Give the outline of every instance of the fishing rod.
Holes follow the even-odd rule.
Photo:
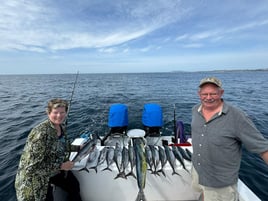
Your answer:
[[[75,78],[75,81],[73,85],[71,96],[71,97],[69,101],[69,106],[67,112],[67,113],[64,124],[67,126],[67,118],[68,120],[70,110],[73,97],[74,93],[78,78],[79,72],[78,70]]]
[[[67,122],[69,115],[70,110],[72,101],[73,99],[74,93],[76,86],[78,78],[79,72],[78,70],[77,72],[73,86],[70,100],[69,101],[69,106],[67,112],[66,118],[64,123],[65,125],[66,126],[67,126]],[[83,132],[82,132],[79,134],[83,133],[83,138],[86,138],[88,141],[89,136],[90,135],[88,135]],[[96,134],[98,139],[100,139],[99,135]]]
[[[69,115],[70,110],[73,97],[75,88],[78,78],[79,71],[77,71],[77,72],[73,86],[71,94],[71,97],[68,104],[69,105],[68,108],[67,112],[66,117],[63,124],[64,124],[66,128],[67,126],[67,122]],[[71,149],[70,148],[71,144],[69,142],[68,144],[70,151],[69,150],[67,158],[70,158],[71,153]],[[66,178],[68,174],[68,173],[69,172],[64,170],[64,177]],[[69,141],[68,137],[64,138],[68,141]]]

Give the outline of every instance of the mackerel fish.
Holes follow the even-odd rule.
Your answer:
[[[122,178],[126,178],[125,175],[123,168],[123,160],[122,149],[119,143],[116,143],[114,153],[114,159],[116,166],[118,170],[118,175],[113,179],[116,179],[121,177]]]
[[[186,170],[188,172],[190,172],[186,169],[185,164],[183,158],[183,157],[179,151],[176,147],[176,146],[173,145],[172,148],[172,150],[176,159],[179,161],[185,171]]]
[[[153,164],[154,170],[153,169],[152,173],[158,175],[159,177],[158,171],[158,167],[160,163],[159,153],[157,148],[155,148],[157,147],[153,145],[149,145],[150,148],[152,153]]]
[[[131,143],[131,141],[129,141],[128,148],[128,152],[130,165],[131,167],[130,171],[126,176],[126,177],[131,176],[133,176],[136,180],[136,176],[133,171],[136,161],[135,156],[134,149]]]
[[[175,167],[176,169],[176,159],[173,152],[172,151],[169,147],[168,145],[164,145],[165,152],[167,157],[167,159],[169,163],[172,168],[173,172],[172,171],[172,175],[176,174],[180,176],[181,176],[180,174],[176,172]]]
[[[166,175],[164,171],[164,168],[167,162],[167,157],[165,151],[162,147],[163,146],[158,146],[159,156],[161,165],[161,169],[158,170],[158,172],[161,172],[166,178]]]
[[[107,152],[106,155],[106,161],[107,167],[102,170],[103,171],[107,170],[112,171],[112,168],[111,170],[110,165],[114,163],[114,149],[113,147],[109,147]]]
[[[149,167],[148,171],[149,169],[152,173],[153,171],[153,163],[152,152],[149,146],[145,146],[145,149],[146,161],[148,163]]]
[[[97,144],[97,138],[94,138],[88,141],[83,145],[81,149],[75,156],[72,160],[72,162],[79,162],[84,158],[91,152],[95,149],[95,147]]]

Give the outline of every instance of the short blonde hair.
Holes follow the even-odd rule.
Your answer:
[[[56,99],[51,99],[48,103],[47,107],[46,112],[49,114],[52,110],[53,109],[60,107],[65,107],[65,110],[67,113],[69,105],[67,101],[59,98],[54,98]]]

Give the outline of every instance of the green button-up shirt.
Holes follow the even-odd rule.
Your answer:
[[[242,143],[246,149],[254,153],[261,153],[268,150],[268,141],[257,129],[251,120],[246,115],[244,112],[224,102],[222,110],[216,114],[207,122],[206,121],[202,114],[201,105],[199,104],[193,107],[192,112],[192,120],[191,124],[193,149],[193,164],[199,175],[199,184],[210,187],[223,187],[237,183],[241,159],[242,149]]]

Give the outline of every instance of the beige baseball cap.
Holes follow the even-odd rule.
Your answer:
[[[203,78],[200,82],[199,87],[201,87],[205,84],[210,83],[215,85],[221,88],[222,87],[222,83],[218,78],[214,77],[206,77],[208,78]]]

